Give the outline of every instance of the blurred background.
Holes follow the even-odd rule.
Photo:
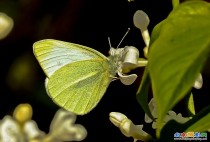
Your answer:
[[[40,129],[47,133],[52,119],[55,113],[59,108],[47,95],[44,86],[45,75],[38,63],[33,54],[32,47],[33,43],[39,40],[46,39],[55,39],[84,45],[95,49],[108,56],[109,47],[108,38],[110,36],[112,46],[116,47],[128,28],[132,28],[129,33],[120,46],[122,47],[129,45],[137,47],[140,51],[140,56],[143,57],[143,52],[144,44],[139,29],[135,28],[133,24],[133,15],[136,10],[142,10],[146,12],[150,18],[150,22],[149,29],[150,33],[155,25],[167,17],[168,13],[172,10],[171,0],[164,0],[160,1],[154,0],[135,0],[130,2],[126,0],[48,0],[0,0],[0,12],[4,13],[14,21],[13,27],[7,36],[0,38],[0,58],[1,62],[0,89],[0,120],[6,115],[11,115],[16,106],[21,103],[29,103],[33,108],[33,115],[32,119],[36,121]],[[96,108],[89,113],[83,116],[78,116],[76,122],[81,124],[88,130],[88,135],[84,142],[112,141],[131,142],[133,138],[126,138],[109,120],[109,113],[113,111],[121,112],[125,114],[136,124],[143,124],[144,113],[140,106],[137,102],[135,96],[144,69],[142,68],[132,71],[139,75],[138,79],[132,86],[125,86],[118,81],[113,81],[108,88],[106,93]],[[196,93],[203,95],[202,97],[199,96],[197,100],[199,104],[199,99],[206,97],[207,84],[210,84],[209,79],[209,69],[207,66],[204,72],[204,87],[199,91],[195,90]],[[203,107],[201,103],[198,109]]]

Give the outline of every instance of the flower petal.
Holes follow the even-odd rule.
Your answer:
[[[203,83],[203,79],[201,74],[200,73],[194,84],[194,88],[199,89],[202,87]]]
[[[5,116],[2,121],[1,123],[0,132],[1,141],[4,142],[16,142],[23,141],[23,136],[22,134],[20,125],[10,116]]]
[[[52,122],[51,121],[50,130],[49,136],[50,134],[51,139],[57,139],[63,141],[80,141],[84,139],[87,135],[87,131],[86,130],[83,126],[78,124],[74,124],[74,123],[76,120],[76,115],[74,113],[73,113],[62,109],[58,110]]]
[[[23,128],[23,132],[26,134],[27,138],[27,140],[30,140],[37,139],[41,140],[45,134],[43,131],[40,131],[35,121],[31,120],[29,121],[28,121],[24,124]]]
[[[137,79],[137,75],[135,74],[127,75],[121,74],[123,73],[118,72],[119,78],[121,82],[125,85],[129,85],[133,84],[136,79]]]

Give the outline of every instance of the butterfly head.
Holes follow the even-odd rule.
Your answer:
[[[132,74],[128,75],[124,74],[129,72],[133,69],[137,68],[138,60],[139,56],[139,52],[138,49],[132,46],[127,46],[124,48],[116,48],[116,49],[111,47],[109,53],[110,53],[110,57],[109,57],[111,65],[111,70],[113,74],[118,74],[119,78],[123,84],[128,85],[132,84],[135,80],[136,80],[137,76],[136,74]]]
[[[138,49],[132,46],[127,46],[124,48],[118,48],[123,40],[130,30],[130,28],[129,27],[127,31],[119,43],[116,49],[111,46],[110,38],[108,36],[109,46],[110,44],[110,49],[109,54],[110,54],[109,58],[110,62],[110,72],[114,77],[116,73],[118,74],[119,78],[123,84],[128,85],[132,84],[135,80],[136,80],[137,76],[136,74],[127,75],[123,73],[129,73],[132,69],[134,69],[138,67],[139,52]]]

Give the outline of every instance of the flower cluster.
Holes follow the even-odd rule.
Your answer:
[[[173,120],[174,120],[180,123],[184,123],[188,121],[188,120],[192,118],[190,117],[183,117],[181,113],[176,114],[175,112],[171,110],[170,112],[169,110],[164,119],[164,121],[163,123],[166,124],[168,121]],[[159,119],[157,117],[157,108],[155,102],[153,97],[149,103],[149,106],[151,113],[155,119]],[[156,121],[154,121],[150,118],[149,118],[147,114],[145,114],[145,122],[148,123],[154,122],[152,123],[152,128],[155,129],[157,128],[157,125]]]
[[[86,137],[87,133],[86,129],[81,125],[79,124],[74,124],[76,120],[76,115],[70,112],[61,109],[57,111],[50,125],[50,130],[48,134],[40,130],[39,129],[35,121],[31,120],[32,116],[32,107],[28,104],[21,104],[16,107],[16,108],[13,114],[13,117],[8,115],[3,118],[0,122],[0,141],[3,142],[53,142],[74,141],[80,141],[84,139]]]
[[[132,137],[134,138],[134,142],[138,141],[136,140],[146,141],[152,137],[149,134],[142,130],[143,126],[144,125],[134,125],[132,121],[125,116],[124,114],[117,112],[112,112],[109,114],[109,118],[112,123],[119,128],[122,133],[127,137]]]

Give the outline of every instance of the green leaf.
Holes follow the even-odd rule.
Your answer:
[[[150,78],[148,72],[147,66],[144,71],[144,72],[141,83],[137,92],[137,96],[136,94],[137,100],[143,109],[146,114],[152,119],[154,119],[149,108],[148,103],[148,94],[150,83],[151,85]]]
[[[195,108],[194,103],[193,94],[192,93],[188,96],[187,100],[188,98],[187,102],[188,100],[187,105],[188,112],[191,116],[195,115]]]
[[[162,26],[165,20],[162,21],[155,26],[152,32],[151,38],[150,41],[150,46],[152,42],[153,43],[160,35],[160,32],[162,28]]]
[[[152,41],[149,53],[149,57],[148,66],[149,74],[151,78],[152,86],[154,96],[158,109],[158,120],[157,124],[158,126],[157,133],[158,136],[162,127],[161,122],[163,121],[165,114],[177,104],[187,93],[190,90],[203,67],[205,62],[207,58],[210,54],[210,37],[209,39],[210,31],[210,4],[206,2],[200,1],[189,1],[179,5],[176,9],[173,10],[165,21],[161,25],[158,30],[159,34],[155,33],[157,39]]]
[[[166,142],[174,141],[174,134],[177,132],[203,132],[209,129],[210,129],[210,125],[209,121],[210,117],[210,106],[208,106],[205,108],[197,114],[191,119],[185,123],[183,124],[181,124],[175,121],[176,120],[171,120],[165,125],[164,126],[162,130],[161,129],[160,137],[157,142],[159,142],[168,141]]]
[[[188,127],[186,131],[201,132],[206,131],[210,129],[210,122],[209,124],[210,116],[210,106],[207,107],[203,110],[197,115],[195,115],[197,116],[193,118],[196,120],[190,120],[195,122],[194,123],[190,125],[192,126]]]

